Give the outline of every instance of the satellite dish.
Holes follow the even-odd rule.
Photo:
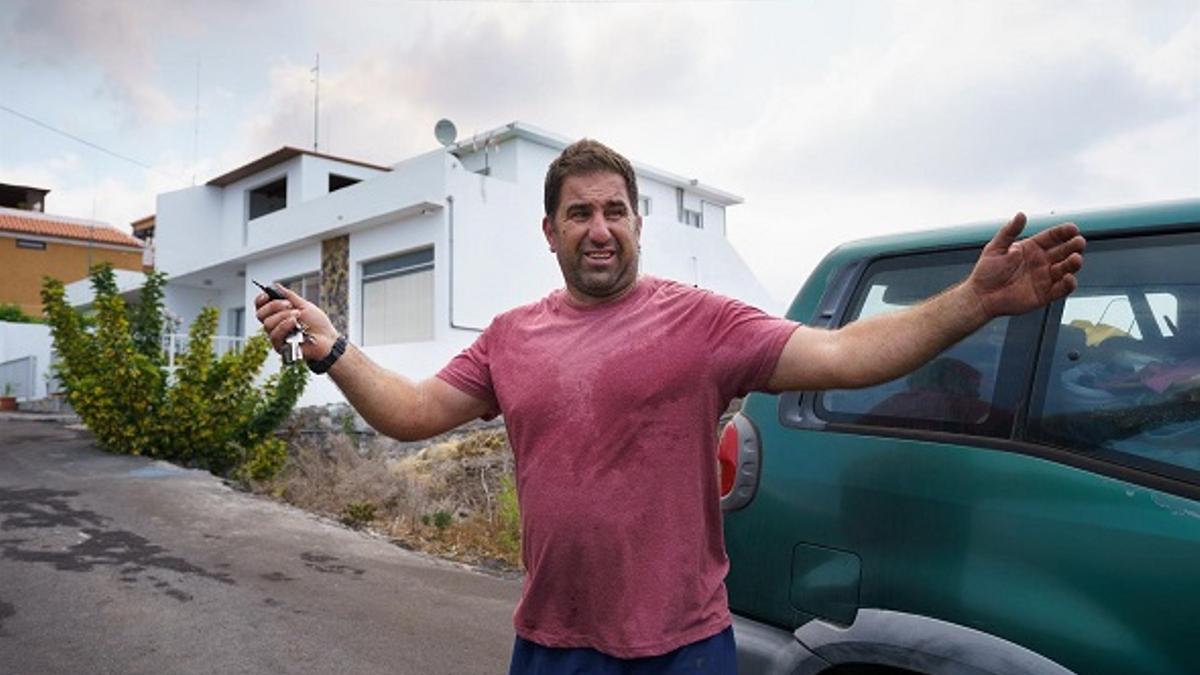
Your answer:
[[[449,120],[443,118],[436,123],[434,131],[438,142],[447,147],[455,142],[457,135],[457,131],[455,125]]]

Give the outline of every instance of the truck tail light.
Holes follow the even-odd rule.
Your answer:
[[[757,489],[760,466],[760,449],[757,431],[747,417],[738,412],[727,424],[721,434],[718,449],[719,482],[721,507],[723,511],[732,511],[746,506],[752,499]]]

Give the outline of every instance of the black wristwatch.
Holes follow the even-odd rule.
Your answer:
[[[347,344],[347,338],[343,335],[339,335],[336,339],[328,355],[320,360],[307,360],[306,363],[311,372],[315,374],[325,374],[345,351]]]

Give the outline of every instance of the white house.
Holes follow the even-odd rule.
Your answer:
[[[538,298],[563,284],[560,273],[540,230],[545,169],[571,140],[516,122],[388,167],[374,165],[286,147],[198,186],[162,194],[157,199],[155,244],[156,267],[169,275],[165,298],[167,308],[189,323],[206,304],[221,309],[221,332],[238,337],[258,329],[253,314],[254,281],[281,282],[324,307],[341,331],[381,364],[415,378],[428,377],[469,344],[497,313]],[[642,272],[705,287],[775,312],[781,310],[725,238],[726,208],[741,202],[739,197],[691,179],[635,163],[643,217]],[[342,400],[327,378],[315,378],[304,395],[302,405]],[[71,289],[74,302],[88,302],[83,288]]]

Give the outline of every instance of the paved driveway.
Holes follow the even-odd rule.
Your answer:
[[[233,490],[210,475],[136,457],[109,455],[96,449],[87,435],[52,423],[6,418],[0,419],[0,672],[7,674],[106,673],[329,673],[466,674],[505,673],[512,640],[511,612],[519,593],[519,581],[489,576],[409,552],[295,509]]]

